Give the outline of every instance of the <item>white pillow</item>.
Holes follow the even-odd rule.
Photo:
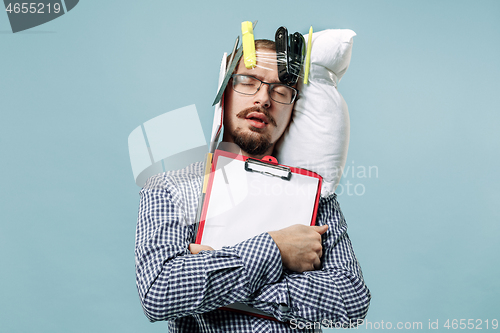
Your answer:
[[[321,196],[327,196],[333,194],[341,178],[347,155],[349,140],[349,117],[347,105],[341,95],[337,90],[337,85],[349,66],[352,50],[352,38],[356,35],[352,30],[344,29],[318,31],[313,34],[309,80],[308,84],[303,85],[303,71],[299,79],[298,88],[300,92],[299,97],[295,104],[290,126],[277,144],[274,153],[280,164],[304,168],[317,173],[323,177]]]

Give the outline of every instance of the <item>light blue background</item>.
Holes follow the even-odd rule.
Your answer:
[[[499,86],[500,66],[500,1],[318,1],[300,2],[242,1],[187,1],[174,3],[163,1],[81,1],[71,12],[51,22],[22,33],[11,34],[6,13],[0,13],[0,161],[0,254],[0,332],[166,332],[166,323],[150,324],[142,313],[135,285],[133,248],[139,189],[134,182],[128,154],[127,137],[134,128],[159,114],[195,103],[207,138],[210,130],[220,61],[223,51],[230,51],[243,20],[260,20],[255,31],[257,38],[272,38],[280,24],[305,34],[312,23],[316,31],[327,28],[351,28],[356,34],[351,65],[338,87],[350,107],[351,141],[347,165],[358,167],[377,166],[379,177],[363,178],[350,175],[342,183],[363,184],[364,195],[342,194],[339,199],[350,228],[350,235],[373,298],[367,320],[371,322],[423,322],[439,320],[441,330],[446,319],[500,319],[498,301],[500,196],[498,171],[500,144]]]

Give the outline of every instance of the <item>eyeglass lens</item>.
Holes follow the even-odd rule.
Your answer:
[[[286,104],[291,104],[295,97],[296,91],[289,87],[285,85],[281,84],[270,84],[261,81],[251,76],[243,75],[233,75],[233,89],[237,92],[243,94],[249,95],[253,95],[257,93],[262,84],[269,84],[269,93],[271,99],[279,103]]]

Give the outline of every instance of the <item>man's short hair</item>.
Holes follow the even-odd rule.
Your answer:
[[[271,50],[276,51],[276,45],[275,41],[273,41],[265,39],[260,39],[255,41],[255,47],[256,49],[260,48],[263,49],[267,49]]]

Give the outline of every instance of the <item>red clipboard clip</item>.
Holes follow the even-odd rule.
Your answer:
[[[268,161],[260,160],[252,158],[247,158],[245,162],[245,170],[249,172],[255,172],[263,174],[269,176],[278,177],[284,180],[290,181],[292,174],[291,170],[289,167],[278,165],[277,160],[271,156],[275,161]],[[276,161],[275,163],[272,162]]]

